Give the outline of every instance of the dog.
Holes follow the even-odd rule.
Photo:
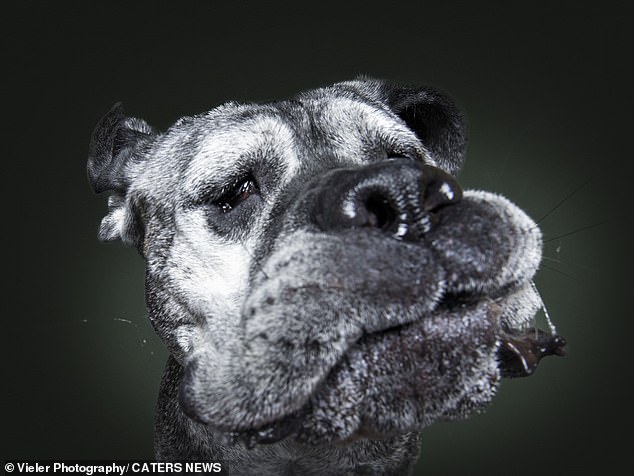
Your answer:
[[[275,475],[408,474],[418,459],[421,430],[436,421],[459,419],[482,410],[491,400],[502,377],[530,376],[544,355],[563,355],[564,338],[532,328],[533,317],[542,305],[532,281],[541,260],[541,233],[535,222],[509,200],[490,192],[462,190],[455,177],[464,160],[466,137],[465,119],[450,97],[432,88],[400,85],[364,77],[298,94],[293,99],[263,104],[226,103],[206,113],[181,119],[161,134],[141,119],[126,117],[118,104],[97,124],[90,146],[87,175],[95,193],[110,192],[108,211],[100,226],[99,239],[134,245],[146,261],[146,298],[150,321],[170,352],[158,399],[155,434],[156,459],[168,461],[220,461],[234,474]]]

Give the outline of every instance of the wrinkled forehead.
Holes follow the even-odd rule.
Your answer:
[[[389,154],[419,156],[424,155],[425,151],[414,133],[407,127],[403,121],[390,111],[384,108],[358,100],[342,97],[337,97],[329,100],[315,99],[303,100],[304,110],[312,126],[299,131],[300,135],[305,131],[308,148],[317,151],[323,150],[344,163],[352,162],[363,163],[373,159],[372,154],[380,150]]]
[[[164,171],[158,174],[164,176],[166,168],[173,174],[178,173],[180,190],[195,190],[210,182],[223,183],[252,169],[256,166],[276,168],[282,177],[290,178],[301,168],[324,156],[343,167],[375,160],[380,154],[417,157],[432,163],[426,151],[414,133],[397,117],[387,110],[355,99],[335,97],[331,98],[307,98],[262,105],[242,105],[231,103],[219,107],[204,115],[181,119],[169,130],[155,154],[172,161],[171,165],[159,163],[157,167]]]
[[[250,171],[256,163],[273,162],[286,174],[290,174],[298,168],[297,137],[288,122],[276,107],[250,106],[224,106],[209,113],[210,123],[207,133],[201,135],[199,147],[188,165],[184,180],[185,187],[195,188],[198,183],[212,178],[222,182]]]

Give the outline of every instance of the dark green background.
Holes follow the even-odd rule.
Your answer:
[[[184,2],[169,9],[100,2],[80,7],[56,2],[54,7],[26,6],[4,10],[2,17],[2,166],[4,283],[2,305],[2,441],[0,458],[151,458],[153,406],[166,353],[147,322],[143,299],[143,262],[131,248],[96,243],[97,226],[106,209],[105,198],[92,195],[86,182],[85,163],[91,129],[115,101],[123,101],[128,111],[163,129],[182,115],[201,112],[227,100],[255,101],[286,97],[298,91],[362,74],[436,86],[452,94],[467,113],[471,128],[467,164],[460,178],[464,186],[502,192],[541,221],[546,238],[545,260],[536,280],[553,319],[570,342],[569,357],[545,361],[532,378],[505,382],[487,413],[463,422],[439,424],[425,430],[421,466],[426,474],[620,474],[631,459],[632,433],[632,319],[630,281],[624,277],[631,245],[629,195],[632,130],[632,2],[514,4],[507,2],[440,6],[427,3],[295,6],[274,8],[271,3],[205,8]]]

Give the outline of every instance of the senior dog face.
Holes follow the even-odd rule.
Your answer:
[[[532,329],[531,321],[541,302],[531,282],[541,259],[541,235],[536,223],[504,197],[480,191],[462,191],[454,177],[463,162],[465,131],[462,117],[448,97],[428,88],[398,86],[375,80],[361,79],[303,93],[290,100],[260,105],[225,104],[205,114],[183,118],[162,134],[139,119],[125,117],[118,105],[103,118],[94,132],[87,171],[95,192],[110,191],[109,210],[98,233],[102,240],[119,240],[136,246],[147,262],[146,296],[150,320],[172,354],[163,380],[157,415],[156,448],[158,459],[220,459],[239,474],[402,474],[412,467],[418,452],[420,430],[435,421],[465,417],[490,402],[502,376],[530,375],[543,355],[562,353],[564,339]]]

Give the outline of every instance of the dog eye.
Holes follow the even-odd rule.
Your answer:
[[[225,188],[222,193],[220,198],[212,202],[214,206],[218,207],[222,213],[227,213],[254,194],[259,193],[259,189],[256,180],[251,175],[236,181],[230,186]]]

